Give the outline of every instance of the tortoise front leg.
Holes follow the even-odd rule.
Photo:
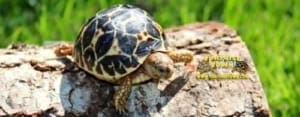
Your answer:
[[[169,51],[167,53],[170,58],[175,62],[184,62],[186,66],[186,71],[188,72],[192,72],[196,70],[197,68],[195,64],[193,63],[194,57],[194,53],[192,51],[186,50],[175,50],[169,49]]]
[[[192,51],[186,50],[169,50],[167,53],[171,59],[175,62],[181,62],[188,63],[192,61],[194,56],[194,53]]]
[[[120,83],[119,89],[115,92],[113,97],[114,105],[117,111],[120,112],[124,112],[127,104],[127,100],[129,95],[131,91],[132,83],[132,78],[130,76],[126,76],[123,78],[121,78]]]

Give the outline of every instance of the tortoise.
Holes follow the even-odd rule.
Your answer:
[[[185,62],[187,67],[193,59],[193,52],[186,50],[175,50],[169,48],[164,34],[160,25],[154,21],[152,17],[145,11],[133,5],[117,5],[100,11],[88,20],[81,29],[74,46],[72,54],[75,62],[81,69],[93,75],[97,78],[111,83],[119,85],[119,89],[113,94],[113,103],[117,111],[124,113],[128,96],[129,96],[132,85],[141,83],[153,79],[166,79],[172,76],[174,69],[174,62]]]

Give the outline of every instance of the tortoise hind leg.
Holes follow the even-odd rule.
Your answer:
[[[58,56],[65,56],[70,55],[71,57],[73,49],[73,44],[61,44],[63,45],[58,45],[58,47],[55,47],[54,51],[57,57]]]
[[[124,112],[127,104],[127,100],[129,95],[131,91],[132,84],[132,80],[130,76],[126,76],[120,80],[120,85],[119,89],[115,92],[113,97],[114,105],[117,111],[120,112]]]

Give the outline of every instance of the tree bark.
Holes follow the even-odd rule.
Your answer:
[[[167,29],[165,30],[168,44],[171,47],[179,49],[187,49],[195,52],[195,58],[194,62],[198,67],[197,72],[189,73],[184,72],[184,66],[181,62],[175,65],[176,71],[170,80],[157,82],[150,81],[134,86],[131,91],[125,113],[118,113],[114,108],[112,101],[112,96],[118,86],[99,80],[78,68],[69,58],[63,57],[58,58],[54,52],[54,48],[58,46],[57,44],[40,47],[23,44],[14,44],[5,49],[0,49],[0,116],[92,116],[106,117],[115,116],[153,116],[157,117],[164,116],[261,116],[271,116],[264,92],[253,62],[245,44],[235,31],[223,24],[212,22],[206,23],[198,23]],[[216,55],[223,56],[237,56],[249,66],[242,71],[228,71],[212,67],[204,62],[207,57]],[[199,78],[201,73],[219,74],[225,72],[229,72],[233,74],[243,73],[247,74],[250,78],[238,79]]]

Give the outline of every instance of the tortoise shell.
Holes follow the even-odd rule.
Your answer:
[[[93,75],[100,79],[110,82],[115,83],[121,78],[137,70],[140,66],[145,60],[150,53],[157,51],[166,51],[165,38],[161,28],[159,24],[154,21],[148,14],[148,13],[141,9],[130,5],[119,5],[101,11],[91,18],[88,21],[83,27],[80,32],[75,43],[73,54],[74,59],[78,66]]]

